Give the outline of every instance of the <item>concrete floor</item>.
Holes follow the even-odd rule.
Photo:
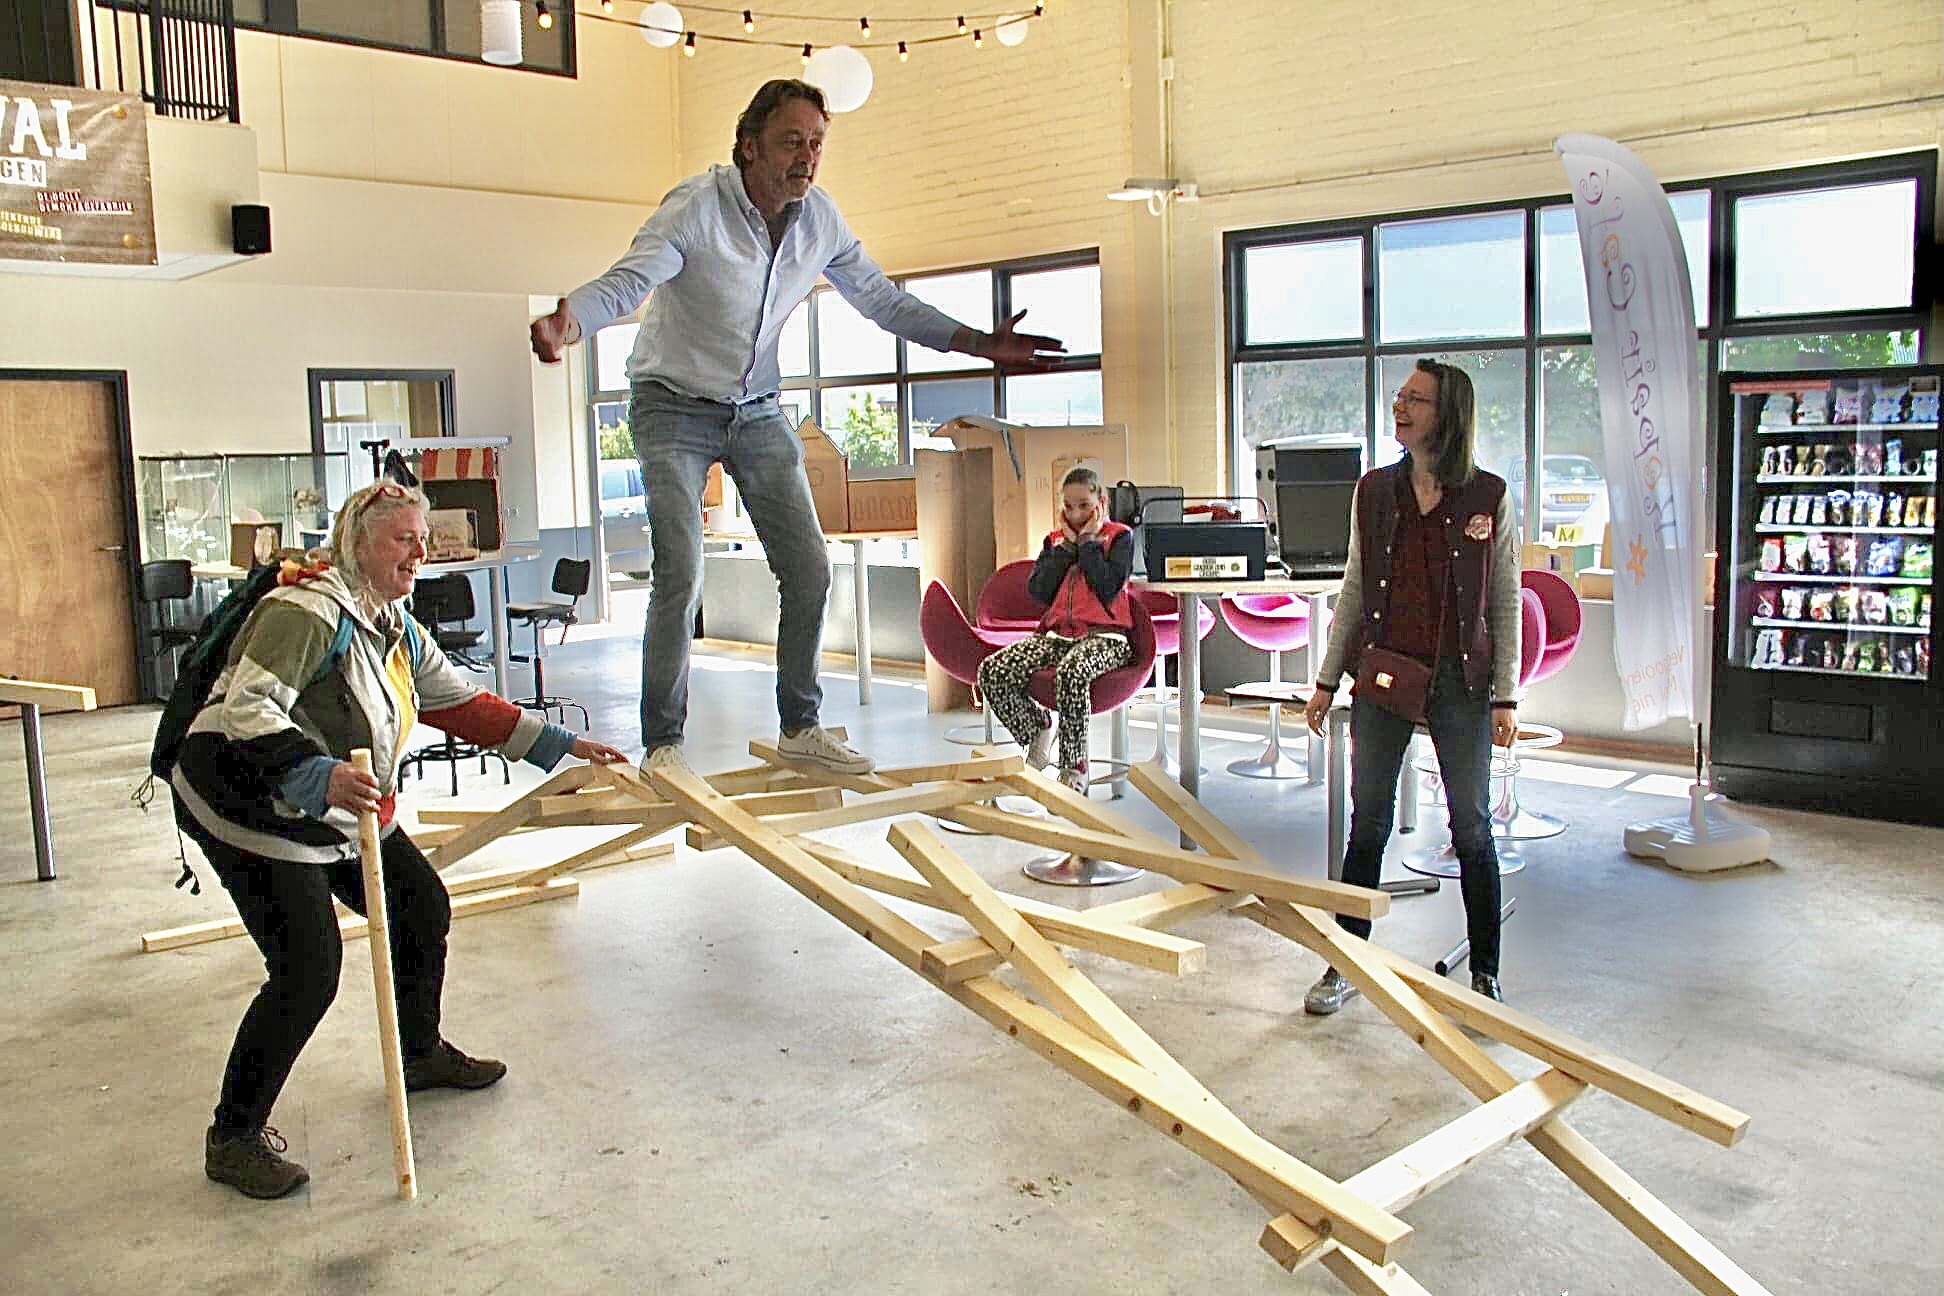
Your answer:
[[[424,1094],[412,1103],[422,1195],[412,1206],[394,1200],[364,943],[347,953],[341,996],[297,1068],[273,1119],[314,1181],[289,1201],[255,1204],[201,1177],[200,1144],[231,1033],[262,972],[245,940],[142,956],[137,933],[232,912],[207,868],[202,897],[175,890],[175,840],[164,803],[142,814],[127,799],[144,766],[154,711],[135,708],[47,721],[60,881],[35,884],[16,723],[0,727],[0,1093],[0,1289],[24,1293],[490,1292],[1103,1293],[1337,1291],[1319,1270],[1287,1278],[1256,1249],[1263,1214],[1232,1182],[983,1024],[731,850],[589,874],[577,899],[463,920],[454,928],[445,1024],[453,1041],[510,1062],[509,1079],[483,1094]],[[1618,847],[1623,823],[1678,811],[1677,780],[1551,767],[1526,792],[1572,820],[1567,835],[1528,846],[1503,970],[1516,1005],[1754,1114],[1744,1143],[1727,1151],[1596,1092],[1573,1109],[1575,1124],[1775,1293],[1933,1293],[1944,1289],[1944,1195],[1937,1161],[1944,1032],[1928,978],[1944,938],[1940,832],[1766,809],[1742,812],[1775,832],[1779,864],[1698,878],[1627,860]],[[1258,1131],[1327,1173],[1342,1178],[1470,1107],[1469,1098],[1365,1002],[1323,1021],[1299,1012],[1318,960],[1247,922],[1205,917],[1181,930],[1210,944],[1209,970],[1179,981],[1078,954],[1079,963]],[[1495,1295],[1683,1292],[1689,1288],[1530,1149],[1517,1145],[1412,1208],[1404,1264],[1432,1292]],[[1244,782],[1221,771],[1245,747],[1212,743],[1207,802],[1294,873],[1323,873],[1320,790]],[[718,655],[695,670],[690,759],[704,770],[742,763],[746,739],[773,733],[767,663]],[[850,680],[832,674],[826,716],[888,763],[953,753],[909,678],[880,681],[877,705],[860,712]],[[571,643],[550,657],[550,683],[590,704],[597,734],[633,745],[635,645],[619,637]],[[1398,903],[1378,938],[1428,962],[1463,929],[1455,886]],[[1082,905],[1119,897],[1051,892],[1015,876],[1024,847],[954,838],[986,875],[1022,892]],[[495,804],[505,790],[472,772],[458,804]],[[528,838],[476,858],[480,866],[523,859]],[[420,805],[454,804],[437,778],[411,794]],[[1119,804],[1157,828],[1161,820],[1133,798]],[[1536,1066],[1490,1045],[1520,1075]],[[882,826],[836,837],[867,844]]]

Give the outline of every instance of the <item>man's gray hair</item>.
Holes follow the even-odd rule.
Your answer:
[[[388,478],[381,479],[352,493],[338,512],[328,544],[322,554],[337,568],[341,577],[355,588],[364,580],[357,564],[358,550],[376,527],[392,514],[407,509],[429,510],[431,504],[423,491],[416,486],[408,487]]]

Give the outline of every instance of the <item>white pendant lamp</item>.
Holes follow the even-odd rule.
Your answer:
[[[803,71],[802,79],[823,91],[828,109],[834,114],[849,112],[861,107],[868,97],[874,84],[874,75],[870,63],[863,53],[848,45],[839,45],[818,50],[813,53]]]
[[[657,0],[643,8],[636,20],[644,40],[654,48],[671,48],[683,39],[683,16],[677,7],[663,0]]]
[[[481,0],[482,58],[487,63],[504,66],[519,64],[522,60],[522,8],[520,0]]]
[[[1030,28],[1029,20],[1022,18],[1002,23],[996,29],[995,34],[1001,44],[1010,47],[1015,47],[1026,41]]]

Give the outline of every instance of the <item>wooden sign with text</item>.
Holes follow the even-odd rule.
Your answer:
[[[0,259],[64,263],[151,265],[157,262],[145,107],[138,96],[0,80]]]

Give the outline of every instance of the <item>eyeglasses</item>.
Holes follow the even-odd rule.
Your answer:
[[[1436,397],[1424,395],[1401,388],[1394,395],[1393,404],[1417,404],[1435,407],[1437,403]]]

